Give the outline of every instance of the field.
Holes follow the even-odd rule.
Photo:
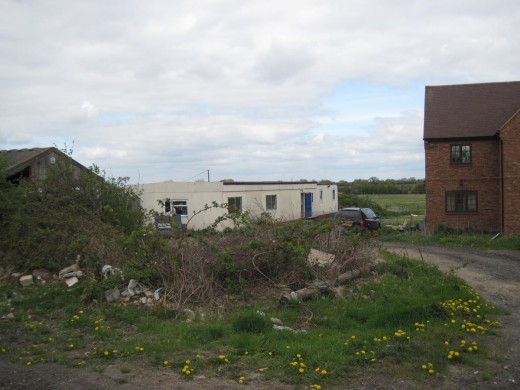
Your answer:
[[[390,194],[386,195],[375,194],[371,195],[365,195],[369,200],[382,206],[385,212],[381,217],[383,226],[388,225],[401,225],[405,220],[409,220],[411,214],[417,215],[417,217],[413,217],[413,223],[420,223],[424,221],[425,213],[425,194]]]

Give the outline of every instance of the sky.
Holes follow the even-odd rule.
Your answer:
[[[0,150],[55,146],[72,150],[72,157],[87,167],[95,164],[114,177],[129,177],[131,183],[208,180],[232,179],[236,181],[350,180],[374,177],[385,179],[424,178],[423,122],[425,86],[520,80],[520,59],[518,40],[520,33],[520,2],[516,0],[275,0],[160,0],[140,1],[0,0]]]

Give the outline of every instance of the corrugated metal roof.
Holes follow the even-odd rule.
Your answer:
[[[520,108],[520,80],[510,82],[433,86],[426,86],[425,98],[424,140],[437,139],[491,137],[495,136],[500,129]]]

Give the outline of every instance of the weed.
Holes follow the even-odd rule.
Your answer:
[[[232,329],[236,332],[259,334],[265,332],[268,328],[271,322],[265,316],[265,314],[257,311],[246,311],[248,312],[241,313],[232,319]]]

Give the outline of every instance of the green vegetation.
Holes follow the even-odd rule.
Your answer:
[[[406,220],[410,221],[411,215],[414,214],[412,218],[413,225],[424,221],[425,213],[425,194],[400,194],[376,195],[372,194],[370,195],[365,195],[365,198],[374,203],[380,206],[383,211],[380,213],[381,217],[382,226],[389,225],[401,225]]]
[[[445,232],[441,231],[433,232],[407,232],[403,233],[387,229],[380,235],[380,239],[384,241],[401,242],[419,244],[447,245],[451,246],[473,248],[501,250],[520,250],[520,237],[510,237],[496,236],[488,233],[470,232]]]
[[[353,371],[374,368],[398,376],[406,376],[419,380],[445,372],[450,364],[466,364],[482,367],[486,349],[486,333],[493,332],[496,309],[485,304],[476,292],[454,276],[418,261],[385,254],[385,262],[377,266],[375,275],[365,277],[348,285],[344,293],[346,300],[318,294],[308,303],[291,303],[281,307],[274,299],[261,302],[244,302],[225,307],[225,315],[206,308],[191,322],[178,312],[159,307],[149,309],[121,305],[111,306],[85,302],[82,297],[87,279],[68,290],[60,285],[35,285],[25,289],[9,285],[0,288],[0,314],[14,313],[14,320],[0,322],[2,334],[1,353],[8,359],[28,365],[51,361],[78,367],[95,367],[116,360],[129,362],[137,360],[172,369],[188,380],[195,374],[217,375],[246,384],[254,376],[307,386],[340,383]],[[276,317],[295,331],[275,331],[269,324],[268,317]]]
[[[11,360],[28,366],[49,361],[71,366],[97,368],[116,360],[126,363],[121,372],[136,361],[171,369],[187,380],[196,374],[215,375],[248,384],[254,376],[317,388],[327,384],[341,383],[353,371],[376,368],[392,376],[433,379],[451,364],[465,364],[482,367],[486,356],[486,334],[493,332],[496,309],[485,304],[476,292],[453,275],[442,273],[429,265],[383,252],[385,261],[376,265],[371,263],[381,256],[377,236],[338,231],[331,220],[301,221],[279,224],[265,214],[256,219],[246,214],[233,214],[234,227],[222,232],[213,229],[165,238],[146,222],[147,214],[136,205],[137,194],[127,187],[125,178],[109,179],[97,168],[78,176],[65,165],[58,171],[51,170],[45,179],[13,185],[2,181],[0,195],[0,264],[6,271],[0,275],[0,318],[0,354]],[[42,267],[55,273],[76,260],[86,276],[69,289],[60,281],[22,287],[8,275],[14,271],[26,272]],[[401,195],[396,199],[340,193],[340,204],[370,206],[382,215],[394,217],[414,211],[418,201],[403,201],[415,195]],[[340,274],[373,265],[373,271],[339,289],[329,289],[306,302],[292,301],[280,304],[281,291],[301,289],[316,281],[331,286]],[[160,289],[161,299],[146,306],[138,306],[131,300],[106,303],[103,295],[109,288],[125,289],[131,277],[155,289]],[[333,254],[336,260],[328,267],[311,266],[306,259],[311,248]],[[105,278],[99,273],[103,264],[119,267],[126,280],[117,275]],[[277,317],[288,329],[276,330],[271,327],[271,317]],[[413,236],[389,231],[384,238]]]
[[[338,192],[342,193],[358,195],[369,194],[425,194],[425,184],[423,179],[409,178],[404,178],[396,180],[392,179],[381,180],[376,177],[372,177],[368,179],[357,179],[351,182],[343,181],[338,182]]]
[[[85,266],[97,268],[106,263],[117,265],[125,261],[127,257],[124,252],[124,238],[141,229],[145,214],[138,205],[138,195],[130,188],[126,187],[127,178],[114,179],[106,177],[105,173],[94,166],[91,171],[78,173],[66,161],[59,161],[56,165],[50,166],[44,179],[28,181],[23,180],[16,184],[3,180],[5,173],[0,164],[0,257],[3,264],[20,270],[40,267],[55,271],[72,263],[79,255]]]

